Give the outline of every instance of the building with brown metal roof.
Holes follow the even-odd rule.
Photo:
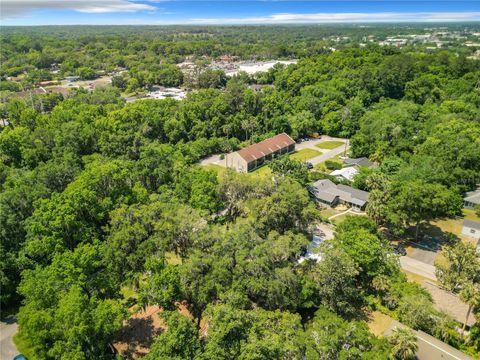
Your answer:
[[[227,154],[226,159],[226,166],[232,168],[239,172],[249,172],[263,165],[267,161],[284,154],[290,153],[295,151],[295,141],[290,136],[285,133],[283,133],[249,146],[231,154]]]

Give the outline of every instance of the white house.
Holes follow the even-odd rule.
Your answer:
[[[358,173],[358,170],[354,167],[347,167],[337,170],[335,170],[329,175],[334,176],[339,180],[344,180],[353,181],[354,176]]]
[[[465,219],[463,223],[462,231],[462,235],[463,235],[476,239],[476,240],[480,240],[480,223],[478,222],[473,221]]]

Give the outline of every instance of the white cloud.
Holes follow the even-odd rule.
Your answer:
[[[4,19],[15,18],[27,14],[33,10],[46,9],[72,10],[85,13],[96,13],[125,12],[154,11],[157,7],[147,4],[138,3],[131,0],[97,0],[0,0],[0,6],[1,18]]]
[[[268,16],[243,18],[202,18],[190,19],[189,23],[202,24],[252,24],[313,23],[330,23],[353,22],[431,22],[480,20],[480,12],[414,12],[410,13],[390,12],[383,12],[381,13],[319,13],[303,14],[287,13],[273,14]]]

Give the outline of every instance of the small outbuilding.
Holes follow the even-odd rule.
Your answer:
[[[357,168],[362,167],[373,168],[377,166],[374,162],[370,161],[367,157],[363,157],[359,158],[348,158],[344,160],[345,167],[353,167]]]
[[[476,206],[480,204],[480,188],[479,186],[476,190],[469,192],[467,192],[465,197],[464,198],[464,207],[468,209],[472,209],[473,210]]]
[[[472,220],[465,219],[463,223],[462,230],[462,235],[464,235],[472,238],[476,240],[480,240],[480,223]]]
[[[281,155],[293,152],[295,151],[295,141],[290,136],[285,133],[283,133],[247,147],[235,152],[226,155],[225,159],[227,167],[235,169],[236,171],[245,173],[252,171],[265,164],[265,162],[273,159]]]
[[[346,180],[349,181],[353,181],[354,178],[358,171],[355,167],[346,167],[338,170],[334,170],[334,171],[329,174],[334,177],[338,180],[342,181]]]

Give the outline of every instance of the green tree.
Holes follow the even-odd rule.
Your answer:
[[[305,334],[306,359],[349,359],[353,358],[372,359],[387,359],[391,351],[388,344],[385,340],[380,340],[371,335],[365,323],[357,321],[348,322],[337,315],[324,308],[320,308],[316,312],[312,321],[307,324]]]
[[[462,337],[464,335],[468,320],[471,313],[474,308],[480,305],[480,284],[474,284],[470,282],[464,284],[463,288],[460,293],[460,298],[469,305],[465,320],[463,324],[462,331]]]
[[[308,183],[309,179],[309,175],[308,168],[303,164],[299,161],[292,159],[287,156],[283,156],[272,161],[267,165],[272,169],[273,174],[279,177],[288,177],[296,181],[304,186]]]
[[[275,230],[282,233],[292,229],[297,229],[300,231],[307,231],[314,221],[318,219],[319,215],[313,203],[310,199],[306,190],[298,182],[285,178],[271,195],[260,200],[255,201],[252,207],[254,217],[257,221],[257,226],[267,234],[270,230]]]
[[[166,312],[162,313],[162,317],[166,324],[167,329],[157,336],[149,352],[145,357],[146,360],[193,360],[198,358],[201,346],[198,336],[198,330],[190,319],[182,315],[176,312]]]
[[[92,69],[88,67],[81,67],[76,70],[76,74],[83,80],[90,80],[95,78],[96,76],[96,72]]]
[[[392,347],[392,355],[394,359],[403,360],[410,360],[415,358],[415,355],[418,350],[417,338],[413,331],[407,328],[400,327],[393,330],[392,334],[388,337],[388,341],[389,341]]]
[[[467,283],[480,284],[480,258],[475,247],[471,244],[466,243],[462,241],[458,241],[452,245],[446,245],[443,252],[446,261],[441,263],[439,262],[435,263],[436,269],[436,276],[444,287],[451,291],[458,292]]]
[[[388,203],[388,212],[387,217],[397,230],[402,231],[402,228],[411,224],[415,225],[415,238],[419,238],[418,237],[421,222],[445,216],[447,217],[456,215],[460,212],[462,204],[462,200],[459,194],[441,185],[437,184],[426,183],[421,181],[414,181],[410,182],[401,182],[392,184],[391,191],[391,196]]]
[[[338,314],[349,317],[354,317],[358,315],[363,301],[361,293],[356,284],[356,278],[359,272],[354,262],[343,250],[332,248],[326,250],[322,256],[323,259],[316,265],[312,272],[312,277],[315,282],[317,287],[318,301],[322,305]]]

